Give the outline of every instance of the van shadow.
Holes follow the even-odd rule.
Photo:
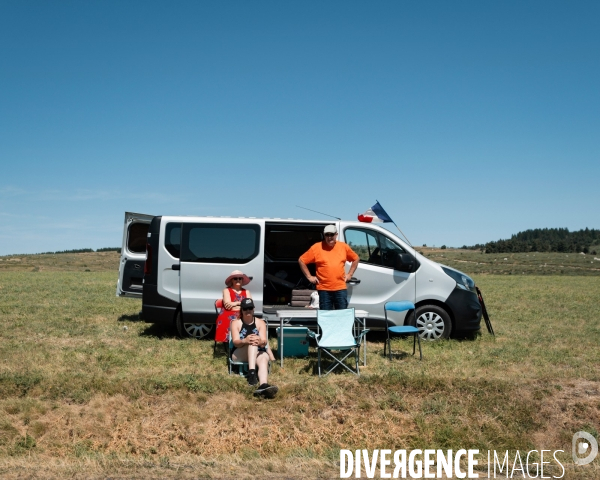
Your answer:
[[[448,340],[456,341],[460,342],[467,341],[472,341],[476,340],[481,336],[483,332],[481,330],[476,332],[461,332],[453,333]],[[370,343],[375,343],[381,345],[381,349],[382,348],[387,339],[387,335],[384,329],[383,331],[370,331],[367,335],[367,341]],[[394,335],[390,338],[408,338],[413,337],[410,335]],[[431,342],[427,340],[421,339],[421,344],[427,344]]]
[[[139,333],[139,336],[144,337],[152,337],[160,339],[168,339],[179,338],[179,337],[174,327],[167,327],[162,325],[156,324],[149,324],[148,327],[143,330]]]
[[[120,316],[119,316],[117,320],[119,322],[127,321],[134,322],[140,322],[142,321],[139,315],[140,314],[124,314]]]

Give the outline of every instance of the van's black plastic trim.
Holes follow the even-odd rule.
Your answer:
[[[177,308],[160,306],[150,305],[142,305],[141,318],[147,323],[151,323],[162,324],[166,326],[171,326],[176,312]]]
[[[463,332],[476,331],[480,329],[481,318],[482,314],[482,309],[476,293],[462,289],[457,286],[449,296],[445,303],[451,309],[454,320],[453,332]]]
[[[152,249],[152,258],[151,273],[144,276],[144,290],[146,290],[146,285],[152,285],[156,286],[158,282],[158,267],[159,251],[160,227],[162,218],[161,216],[157,216],[152,219],[148,232],[149,234],[148,242]]]
[[[158,293],[157,285],[149,285],[145,283],[144,285],[143,294],[142,300],[143,306],[148,305],[175,308],[179,306],[178,302],[163,296]]]

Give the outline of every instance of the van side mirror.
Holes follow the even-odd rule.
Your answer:
[[[400,271],[410,273],[415,272],[417,263],[415,258],[411,255],[407,253],[402,254],[397,254],[395,258],[394,265],[394,269]]]

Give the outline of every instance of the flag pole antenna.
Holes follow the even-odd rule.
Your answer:
[[[391,222],[394,224],[401,234],[411,247],[412,248],[414,248],[412,244],[406,236],[402,231],[397,225],[394,221]],[[376,200],[377,204],[379,204],[378,200]]]
[[[323,215],[333,218],[338,219],[336,220],[341,220],[341,218],[324,213],[320,212],[304,207],[297,205],[295,206],[299,208],[300,208],[313,212]]]

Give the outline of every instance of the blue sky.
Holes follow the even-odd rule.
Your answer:
[[[505,238],[521,230],[541,227],[600,228],[598,208],[600,197],[600,2],[535,1],[327,2],[232,1],[215,2],[89,1],[0,1],[0,254],[120,246],[124,211],[164,214],[326,218],[297,208],[296,204],[352,220],[378,200],[414,244],[461,246]]]

